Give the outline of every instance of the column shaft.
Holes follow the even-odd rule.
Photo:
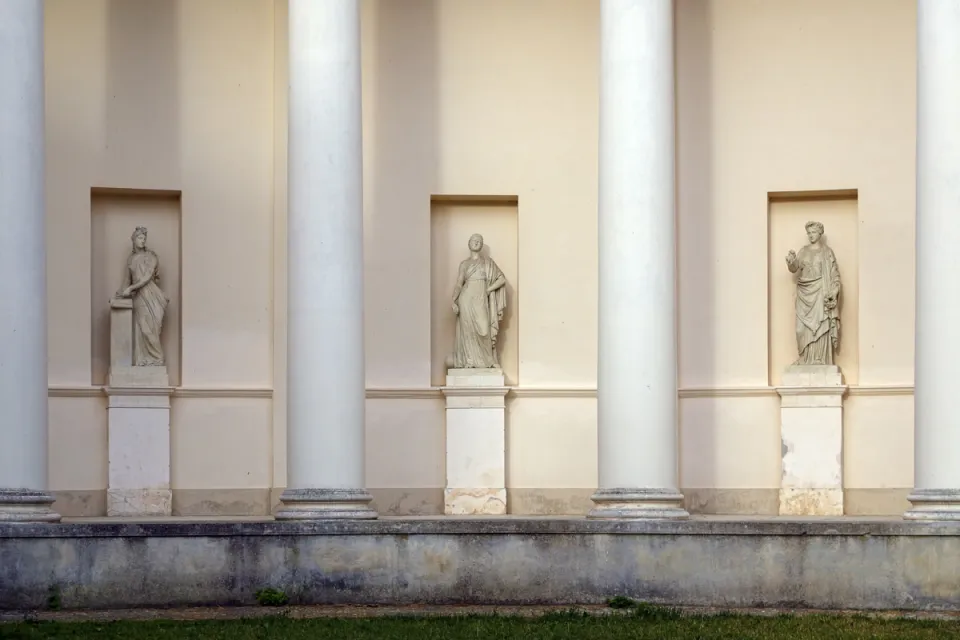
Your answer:
[[[591,517],[686,518],[678,488],[675,254],[675,169],[673,0],[601,0],[599,234],[599,348],[598,381],[599,486]]]
[[[60,520],[51,509],[53,499],[47,492],[47,353],[44,164],[44,86],[43,0],[3,0],[0,4],[0,306],[0,457],[0,521],[29,522]]]
[[[288,263],[288,482],[277,518],[296,519],[377,517],[364,486],[365,403],[363,285],[361,89],[359,4],[356,0],[290,0],[289,8]]]
[[[917,159],[915,382],[915,489],[909,498],[914,507],[904,515],[911,519],[960,519],[960,466],[955,458],[960,447],[960,420],[955,399],[960,380],[960,259],[956,256],[960,241],[960,79],[960,4],[954,0],[924,0],[918,3],[917,44]]]

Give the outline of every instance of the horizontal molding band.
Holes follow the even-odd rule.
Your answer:
[[[174,397],[197,398],[263,398],[270,399],[273,395],[273,390],[269,388],[215,387],[173,387],[168,390],[164,390],[164,394],[168,394]],[[104,386],[49,386],[48,391],[48,397],[99,397],[108,395],[108,388]],[[134,390],[129,389],[123,389],[124,394],[130,395]]]
[[[171,395],[176,398],[208,398],[269,399],[273,397],[273,389],[265,387],[250,388],[236,387],[173,387]],[[778,395],[776,386],[746,386],[742,387],[693,387],[680,389],[678,394],[681,399],[694,398],[744,397],[774,397]],[[507,396],[521,398],[596,398],[597,388],[583,387],[559,387],[510,387]],[[368,388],[365,395],[369,399],[443,399],[442,387],[396,387],[392,388]],[[864,385],[847,387],[847,396],[913,396],[914,385]],[[107,394],[105,386],[62,386],[48,387],[48,397],[101,397]]]

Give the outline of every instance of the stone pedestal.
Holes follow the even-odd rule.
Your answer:
[[[779,513],[783,515],[843,515],[842,458],[843,429],[842,412],[842,398],[846,390],[839,367],[832,365],[795,365],[787,368],[783,377],[783,386],[777,388],[781,403],[782,474]]]
[[[133,366],[133,319],[131,299],[118,298],[111,301],[111,349],[107,393],[109,397],[108,410],[108,471],[107,516],[163,516],[172,514],[172,493],[170,483],[170,394],[169,379],[165,366]]]
[[[108,419],[108,471],[107,516],[167,516],[172,514],[172,492],[170,482],[170,404],[169,390],[145,390],[125,389],[120,394],[114,389],[109,390]]]
[[[505,396],[507,392],[502,369],[449,369],[443,393],[446,399],[446,483],[444,498],[445,513],[449,515],[503,515],[507,513],[507,503],[505,483]]]

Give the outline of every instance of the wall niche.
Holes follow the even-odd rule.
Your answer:
[[[170,384],[180,386],[181,374],[181,196],[179,191],[93,188],[91,192],[91,368],[91,385],[106,385],[109,365],[110,325],[109,301],[120,286],[127,259],[131,250],[131,234],[138,225],[148,228],[148,247],[157,253],[160,261],[160,287],[170,300],[163,322],[162,342]]]
[[[431,197],[431,385],[444,386],[446,373],[445,359],[452,353],[455,333],[455,317],[452,311],[452,295],[460,262],[469,257],[468,240],[473,233],[480,233],[484,239],[483,253],[493,259],[503,272],[507,282],[507,308],[502,319],[498,344],[498,351],[507,386],[519,385],[518,364],[519,360],[518,331],[520,302],[518,268],[518,200],[517,196],[436,195]]]
[[[769,385],[779,386],[784,369],[797,359],[795,324],[796,277],[787,270],[785,255],[791,250],[798,252],[807,242],[805,226],[810,220],[823,223],[825,243],[835,252],[841,279],[840,316],[840,349],[836,356],[836,363],[840,368],[847,384],[857,384],[859,372],[859,295],[858,192],[854,189],[823,191],[773,192],[768,194],[768,340]]]

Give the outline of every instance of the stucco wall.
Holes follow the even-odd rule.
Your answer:
[[[843,358],[853,387],[845,408],[845,479],[852,511],[899,513],[912,480],[912,429],[915,5],[912,0],[677,0],[678,197],[681,424],[681,484],[696,511],[771,513],[780,476],[779,405],[771,386],[788,331],[768,327],[769,301],[783,295],[778,242],[801,246],[804,231],[781,222],[796,213],[770,205],[770,195],[855,189],[855,199],[838,214],[820,199],[803,205],[826,224],[828,241],[844,249],[856,301]],[[102,513],[106,474],[106,411],[95,380],[92,293],[107,284],[94,280],[91,188],[130,189],[146,199],[156,190],[179,193],[179,256],[161,254],[161,261],[180,261],[179,387],[172,400],[172,475],[176,509],[182,513],[266,513],[285,483],[286,3],[281,0],[48,0],[46,7],[51,483],[64,513]],[[596,483],[597,117],[599,12],[597,0],[366,0],[362,1],[367,383],[367,483],[384,512],[433,512],[443,507],[443,400],[430,386],[434,365],[433,274],[431,196],[516,198],[515,221],[489,233],[515,233],[518,303],[515,327],[516,392],[508,396],[508,487],[515,512],[584,512]],[[830,223],[843,214],[855,224]],[[129,227],[141,223],[133,207]]]

